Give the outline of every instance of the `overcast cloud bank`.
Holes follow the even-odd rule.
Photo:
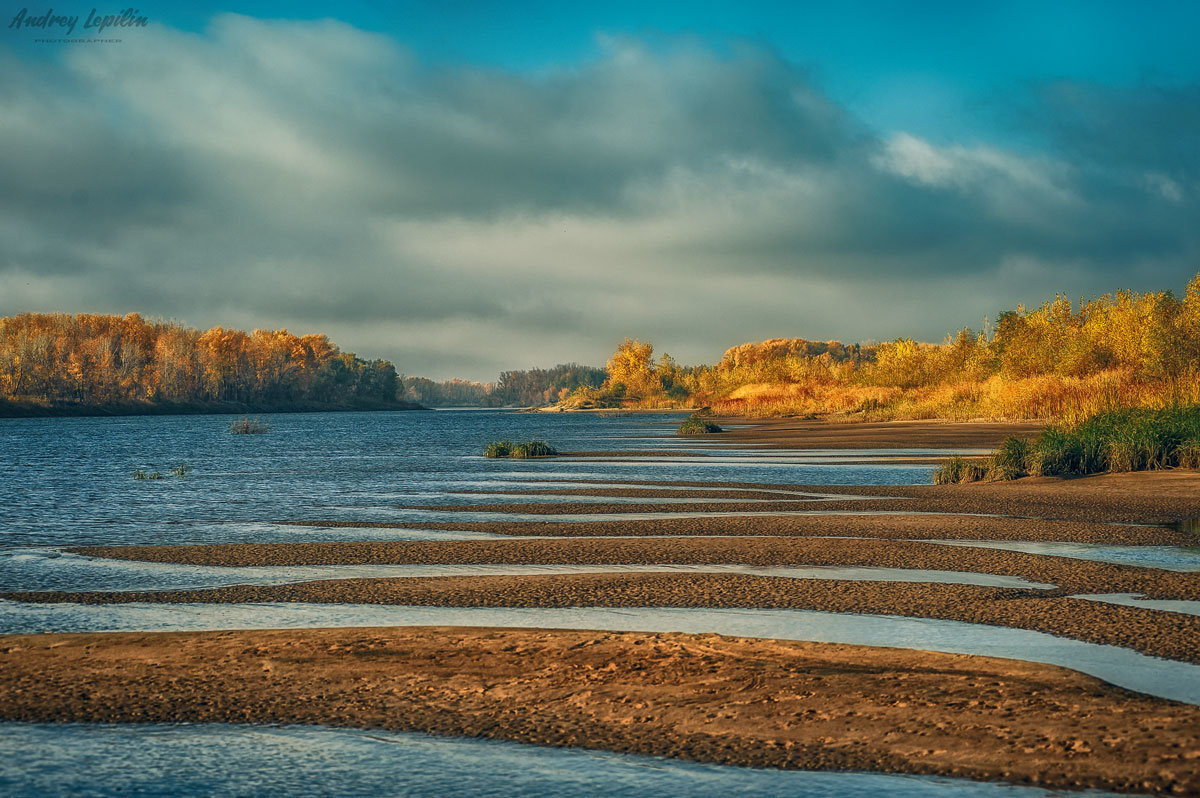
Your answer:
[[[287,327],[297,333],[320,331],[365,356],[388,357],[405,373],[490,379],[501,369],[575,361],[600,363],[625,334],[648,338],[683,361],[715,361],[726,346],[775,335],[860,340],[910,335],[929,340],[1021,301],[1122,289],[1179,288],[1200,269],[1200,86],[1113,88],[1068,82],[1029,87],[1009,98],[998,140],[1025,144],[935,143],[901,131],[874,131],[823,93],[806,72],[765,49],[737,42],[720,51],[689,39],[654,48],[632,39],[607,39],[601,59],[534,75],[417,62],[399,42],[336,22],[297,23],[224,15],[203,36],[151,27],[123,45],[72,49],[53,61],[0,54],[0,311],[128,312],[177,318],[195,326]]]

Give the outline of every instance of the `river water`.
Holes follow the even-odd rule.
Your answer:
[[[529,414],[481,411],[266,415],[266,435],[229,435],[230,415],[0,420],[0,590],[43,589],[87,590],[150,589],[353,576],[467,574],[461,569],[227,569],[111,562],[62,553],[66,545],[199,544],[284,541],[490,538],[480,533],[421,529],[421,520],[487,517],[398,508],[449,503],[496,503],[525,497],[464,495],[458,491],[505,491],[572,486],[575,479],[615,485],[632,481],[732,481],[800,485],[887,485],[929,483],[931,466],[889,460],[931,452],[904,450],[866,452],[735,450],[718,441],[688,442],[672,436],[680,415]],[[1046,795],[1043,791],[939,779],[863,774],[781,773],[498,743],[328,729],[219,726],[56,726],[0,723],[0,794],[137,794],[433,794],[494,795],[662,793],[700,795]],[[919,619],[770,611],[656,610],[492,610],[300,605],[25,605],[0,601],[0,632],[246,628],[416,624],[454,624],[691,631],[897,646],[1011,657],[1067,665],[1136,690],[1200,704],[1200,668],[1030,632]],[[680,455],[640,459],[571,457],[530,461],[488,460],[479,456],[485,444],[497,439],[542,439],[565,451],[669,450]],[[1017,585],[1019,580],[939,574],[826,571],[811,569],[765,569],[796,578],[917,578]],[[404,524],[406,529],[293,526],[298,519]],[[799,512],[818,511],[821,497],[780,493],[774,499],[796,499]],[[505,566],[495,573],[553,573],[553,568]],[[137,469],[163,472],[162,480],[134,480]],[[532,501],[577,502],[584,497],[542,497]],[[632,515],[642,501],[596,498],[628,505]],[[690,500],[671,501],[685,517]]]
[[[455,796],[470,798],[658,795],[715,798],[738,795],[821,798],[886,795],[901,798],[1042,798],[1063,794],[1039,789],[924,776],[760,770],[576,749],[556,749],[494,741],[315,727],[274,727],[226,725],[64,725],[0,724],[0,793],[18,798],[64,795],[260,796],[357,795]]]

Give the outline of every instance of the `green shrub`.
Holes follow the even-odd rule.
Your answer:
[[[1032,444],[1027,461],[1027,472],[1033,476],[1050,476],[1074,473],[1079,465],[1081,450],[1078,439],[1059,427],[1047,427]]]
[[[1048,427],[1031,443],[1010,436],[988,460],[987,479],[1013,479],[1027,474],[1033,476],[1082,475],[1107,472],[1127,472],[1169,468],[1200,468],[1200,406],[1156,410],[1140,409],[1111,410],[1089,418],[1073,427]],[[969,481],[967,463],[959,458],[953,458],[933,475],[936,485]]]
[[[511,453],[514,445],[509,441],[495,441],[487,445],[484,450],[484,456],[488,458],[501,458],[508,457]]]
[[[546,443],[542,441],[527,441],[513,446],[509,457],[517,459],[523,459],[554,456],[558,454],[557,450]]]
[[[681,435],[711,434],[723,432],[723,429],[716,423],[694,416],[685,420],[678,428],[676,434]]]

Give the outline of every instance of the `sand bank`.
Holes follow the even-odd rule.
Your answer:
[[[1065,669],[1005,660],[889,649],[688,635],[430,628],[391,628],[201,633],[15,636],[0,638],[0,718],[29,721],[298,723],[418,731],[671,756],[716,763],[788,768],[871,770],[949,775],[1060,787],[1193,794],[1200,789],[1200,708],[1135,695]]]
[[[238,604],[283,602],[468,607],[662,607],[798,609],[942,619],[1039,631],[1088,642],[1120,646],[1151,655],[1200,665],[1200,617],[1067,597],[1052,591],[945,584],[808,580],[728,574],[621,573],[538,576],[446,577],[328,580],[280,585],[241,585],[197,590],[9,593],[0,597],[23,602],[98,604],[150,603],[169,604],[208,603]]]
[[[445,564],[562,564],[566,565],[705,564],[856,566],[972,572],[1021,577],[1031,582],[1055,584],[1067,593],[1142,593],[1157,599],[1200,600],[1200,572],[1184,573],[993,549],[976,549],[900,540],[890,541],[825,538],[711,538],[590,539],[450,541],[393,541],[101,547],[76,548],[71,551],[91,556],[136,561],[214,566],[410,565]]]

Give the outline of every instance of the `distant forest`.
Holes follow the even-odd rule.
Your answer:
[[[467,406],[526,406],[552,404],[580,388],[598,388],[607,376],[603,369],[565,363],[550,369],[506,370],[494,383],[402,377],[390,361],[366,360],[342,351],[323,334],[297,336],[285,330],[244,332],[216,327],[203,332],[174,322],[149,321],[138,315],[26,314],[0,318],[0,416],[102,412],[129,413],[149,412],[268,411],[335,409],[396,409]]]
[[[603,384],[607,376],[605,369],[571,363],[558,365],[549,369],[512,370],[503,372],[496,383],[485,383],[455,379],[436,382],[422,377],[407,377],[403,379],[404,398],[431,407],[465,407],[543,406],[556,403],[580,388],[597,388]]]
[[[173,322],[147,321],[137,314],[115,315],[22,314],[0,319],[0,413],[15,414],[101,410],[116,412],[181,412],[206,410],[401,409],[410,406],[396,397],[401,383],[393,364],[384,360],[362,360],[352,353],[344,353],[324,335],[295,336],[285,330],[244,332],[216,327],[203,332]]]

